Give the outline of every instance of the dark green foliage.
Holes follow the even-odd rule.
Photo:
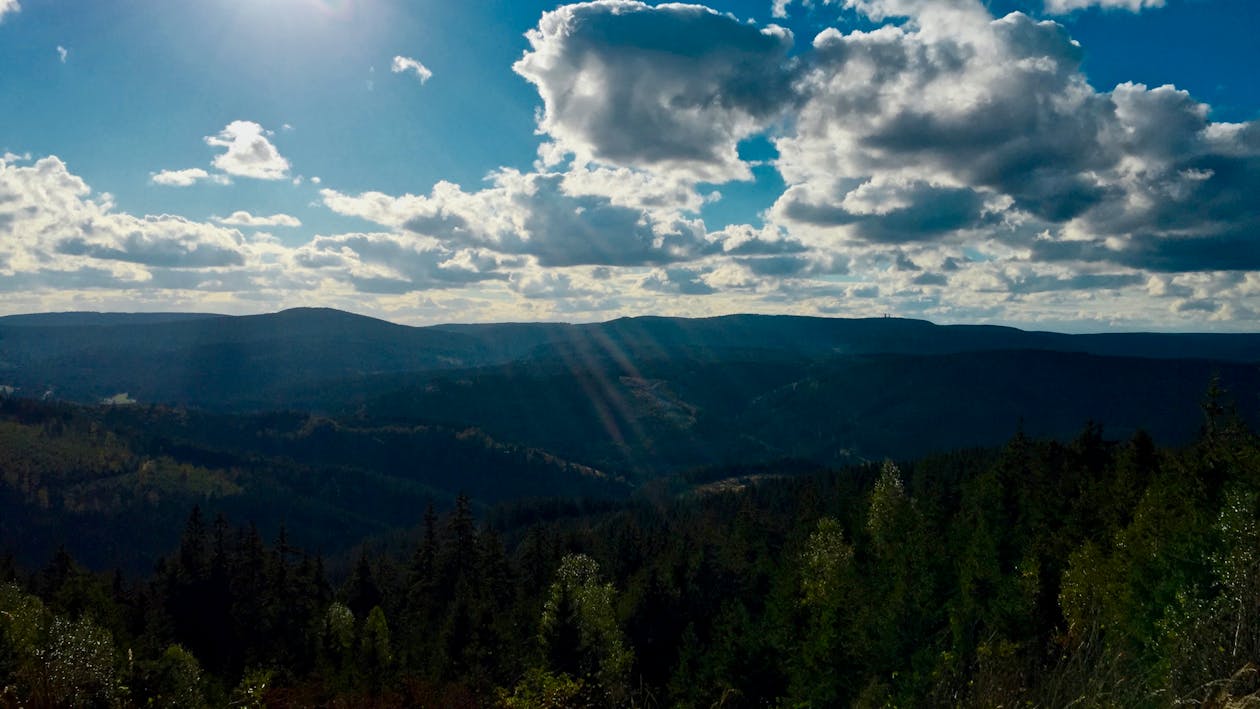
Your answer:
[[[204,527],[217,514],[254,521],[267,539],[287,524],[292,543],[336,554],[351,549],[363,538],[415,525],[418,511],[432,499],[450,500],[467,484],[479,505],[528,496],[558,494],[621,498],[630,492],[627,483],[536,450],[503,444],[467,427],[395,426],[366,428],[339,424],[323,417],[293,413],[223,416],[159,407],[90,408],[0,397],[0,539],[27,567],[43,564],[61,545],[91,568],[119,566],[132,573],[149,571],[157,557],[174,547],[189,508],[201,507]],[[202,583],[202,569],[186,568],[184,581]],[[201,548],[187,553],[208,554],[213,540],[201,540]]]
[[[1067,438],[1091,415],[1122,436],[1144,427],[1166,443],[1188,442],[1196,422],[1192,406],[1212,372],[1237,391],[1255,391],[1260,381],[1252,363],[1260,359],[1260,336],[1143,334],[1067,335],[982,326],[949,326],[892,318],[859,320],[741,315],[701,319],[631,318],[586,325],[534,324],[410,328],[330,310],[298,309],[276,314],[240,317],[44,315],[0,319],[1,384],[32,398],[51,390],[72,401],[97,402],[124,392],[141,403],[241,414],[291,407],[326,415],[248,415],[239,425],[189,411],[187,428],[159,420],[150,434],[159,483],[190,477],[212,494],[226,494],[264,458],[280,488],[260,492],[310,495],[304,502],[337,500],[392,520],[416,507],[416,496],[449,498],[461,488],[480,501],[538,494],[537,477],[547,477],[549,493],[608,494],[586,465],[614,476],[653,476],[693,468],[799,459],[830,466],[890,456],[909,458],[964,445],[1000,445],[1020,417],[1031,435]],[[74,506],[111,503],[111,486],[75,490]],[[25,493],[44,505],[57,502],[55,491],[35,486]],[[234,516],[255,519],[270,534],[259,509],[232,509]],[[128,491],[161,494],[164,486],[132,481]],[[305,520],[286,514],[293,531],[328,520]],[[507,464],[527,469],[530,478],[493,471]],[[117,418],[136,420],[135,406],[116,406]],[[329,467],[356,474],[328,482]],[[470,426],[489,435],[460,438]],[[292,468],[321,470],[312,480]],[[380,530],[350,529],[356,539]]]
[[[8,364],[5,383],[39,395],[52,383],[66,397],[93,401],[125,391],[141,401],[251,410],[273,408],[300,395],[326,403],[343,389],[362,391],[373,382],[368,373],[429,373],[515,361],[561,361],[585,365],[596,359],[787,360],[822,357],[838,352],[940,354],[1032,349],[1136,357],[1199,358],[1251,362],[1260,359],[1260,339],[1253,335],[1178,335],[1156,334],[1066,335],[989,326],[938,326],[925,321],[894,318],[854,319],[743,315],[696,319],[640,317],[586,325],[542,324],[454,325],[412,328],[329,309],[299,308],[278,313],[239,317],[186,314],[114,314],[68,313],[0,317],[0,359]]]
[[[1222,706],[1255,690],[1247,670],[1260,662],[1260,444],[1217,392],[1207,399],[1202,435],[1185,449],[1160,448],[1144,433],[1116,440],[1092,422],[1066,443],[1017,434],[998,450],[965,450],[904,463],[863,464],[827,471],[750,472],[747,466],[670,483],[623,501],[519,503],[480,515],[472,499],[460,494],[444,514],[426,503],[414,506],[410,535],[377,538],[326,566],[282,524],[266,537],[254,524],[238,528],[192,504],[167,555],[146,580],[90,572],[61,548],[33,575],[5,562],[0,590],[0,707],[25,699],[64,705],[176,706],[221,705],[602,707],[617,706],[953,706],[1172,705],[1176,700]]]

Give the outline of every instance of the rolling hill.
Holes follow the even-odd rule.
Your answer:
[[[438,372],[526,361],[650,361],[681,358],[702,363],[735,360],[820,360],[845,355],[888,354],[933,355],[999,350],[1034,350],[1165,359],[1197,358],[1235,362],[1260,362],[1260,334],[1164,334],[1150,333],[1071,335],[989,326],[937,325],[924,321],[892,318],[854,319],[743,315],[697,319],[642,317],[579,325],[539,323],[409,327],[330,309],[300,308],[272,314],[233,317],[198,314],[121,314],[65,313],[0,317],[0,383],[32,396],[52,395],[70,400],[95,401],[124,391],[138,401],[196,406],[231,411],[283,408],[289,392],[342,380],[386,374]]]
[[[288,409],[319,413],[356,426],[437,426],[454,430],[473,427],[505,443],[541,450],[575,462],[642,480],[716,462],[801,458],[825,464],[923,454],[940,448],[1001,443],[1021,423],[1032,434],[1069,437],[1091,419],[1120,436],[1143,428],[1172,443],[1189,438],[1199,423],[1198,402],[1214,375],[1236,394],[1243,414],[1255,414],[1254,392],[1259,391],[1260,335],[1165,334],[1151,333],[1072,335],[988,326],[949,325],[894,318],[854,319],[743,315],[697,319],[642,317],[579,325],[535,323],[409,327],[329,309],[297,309],[258,316],[59,314],[0,318],[0,383],[20,395],[94,402],[125,392],[131,400],[235,414]]]

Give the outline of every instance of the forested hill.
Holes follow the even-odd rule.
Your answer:
[[[1128,357],[1260,362],[1260,334],[1123,334],[1069,335],[987,326],[939,326],[925,321],[890,318],[852,319],[743,315],[697,319],[640,317],[583,325],[537,323],[408,327],[334,310],[302,308],[264,315],[234,317],[191,314],[114,314],[68,313],[0,317],[0,386],[14,387],[27,396],[51,396],[91,402],[123,392],[142,402],[207,406],[228,410],[278,408],[296,391],[314,392],[327,383],[383,374],[428,373],[526,361],[611,359],[624,362],[682,359],[709,362],[743,359],[800,361],[861,354],[928,355],[1000,350],[1038,350]]]
[[[41,706],[494,706],[512,709],[571,707],[1252,706],[1260,695],[1260,559],[1260,443],[1216,397],[1205,400],[1199,438],[1186,448],[1160,448],[1145,434],[1113,440],[1091,425],[1067,443],[1014,436],[1000,449],[961,451],[903,463],[884,462],[787,477],[764,471],[694,488],[651,486],[635,499],[596,508],[520,504],[479,516],[464,497],[446,514],[416,510],[418,532],[406,548],[389,554],[365,549],[349,572],[330,578],[321,558],[284,531],[263,537],[256,528],[194,509],[154,574],[138,579],[90,573],[62,552],[33,574],[0,560],[0,703]]]
[[[1174,444],[1190,441],[1199,428],[1198,404],[1214,379],[1239,396],[1238,404],[1249,421],[1259,412],[1253,392],[1260,391],[1260,369],[1253,364],[1200,360],[1107,357],[1076,353],[1019,350],[930,355],[893,354],[840,356],[819,360],[781,360],[747,357],[716,361],[681,357],[638,361],[584,358],[515,363],[438,375],[381,377],[323,390],[320,395],[345,396],[344,413],[379,424],[472,423],[500,439],[527,443],[594,466],[649,478],[703,465],[801,458],[828,465],[903,456],[918,456],[962,446],[997,446],[1021,427],[1032,435],[1067,439],[1092,419],[1121,437],[1142,429]]]
[[[0,318],[0,390],[17,397],[169,405],[229,414],[298,410],[329,416],[353,427],[405,426],[474,427],[502,443],[532,449],[629,478],[650,478],[704,465],[799,458],[830,465],[895,456],[915,456],[958,446],[999,444],[1020,421],[1031,435],[1067,438],[1089,419],[1122,436],[1142,428],[1173,444],[1188,441],[1196,429],[1195,405],[1214,377],[1243,397],[1260,389],[1260,335],[1103,334],[1069,335],[984,326],[946,326],[896,318],[844,319],[743,315],[698,319],[640,317],[586,325],[545,324],[451,325],[415,328],[327,309],[298,309],[267,315],[240,317],[197,315],[51,314]],[[1246,417],[1258,412],[1251,398],[1239,402]]]
[[[85,407],[0,397],[0,551],[9,550],[25,563],[40,563],[61,546],[92,567],[147,571],[158,556],[176,542],[182,519],[193,505],[253,523],[268,536],[287,524],[293,542],[334,556],[370,538],[412,528],[426,504],[451,501],[460,492],[470,495],[478,508],[506,501],[544,497],[620,499],[632,489],[625,480],[540,450],[502,443],[475,429],[428,426],[355,426],[307,414],[213,415],[154,407]]]
[[[590,325],[528,324],[407,327],[331,310],[304,309],[263,316],[58,314],[0,319],[0,706],[454,706],[551,707],[1173,705],[1255,699],[1260,688],[1260,445],[1252,432],[1260,409],[1260,335],[1065,335],[898,320],[735,316],[706,319],[635,318]]]

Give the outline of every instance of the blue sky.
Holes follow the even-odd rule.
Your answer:
[[[994,322],[1061,329],[1255,330],[1260,300],[1260,84],[1254,80],[1260,10],[1252,0],[773,0],[661,6],[620,0],[582,4],[365,0],[124,0],[108,3],[0,1],[0,310],[200,310],[241,313],[323,304],[411,323],[506,320],[599,320],[623,315],[781,312],[856,316],[889,313],[946,322]]]

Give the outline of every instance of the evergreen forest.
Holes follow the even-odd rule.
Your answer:
[[[1169,448],[1142,432],[1116,439],[1092,422],[1066,442],[1027,436],[1018,425],[1005,445],[826,468],[799,462],[691,470],[639,486],[632,494],[474,502],[466,495],[415,504],[413,525],[397,534],[365,534],[362,544],[329,556],[295,541],[283,522],[265,534],[252,520],[216,513],[212,489],[188,496],[168,547],[152,569],[131,572],[83,565],[63,546],[34,566],[15,548],[0,563],[0,707],[193,707],[210,706],[523,707],[1249,706],[1260,694],[1260,440],[1215,386],[1203,400],[1200,433],[1189,443]],[[7,469],[33,469],[71,454],[49,449],[49,439],[8,447]],[[32,427],[77,420],[69,407],[25,402],[9,413]],[[126,469],[123,439],[99,446],[74,452],[82,463]],[[233,482],[167,462],[164,475],[228,486]]]

